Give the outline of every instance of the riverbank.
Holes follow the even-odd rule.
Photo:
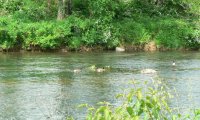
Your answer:
[[[96,46],[92,47],[82,46],[80,48],[72,49],[68,47],[59,48],[53,49],[42,49],[42,48],[37,46],[33,46],[27,49],[19,48],[10,48],[6,49],[0,48],[0,52],[61,52],[65,53],[70,52],[95,52],[108,51],[125,52],[152,52],[161,51],[159,52],[166,51],[199,51],[199,49],[181,48],[171,48],[159,47],[155,42],[151,42],[146,44],[140,45],[131,45],[127,44],[122,46],[122,45],[117,47],[109,48],[108,48],[101,46]]]

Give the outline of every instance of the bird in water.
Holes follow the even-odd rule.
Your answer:
[[[110,66],[106,66],[101,68],[100,67],[96,67],[96,65],[93,65],[88,68],[92,71],[98,72],[101,73],[99,72],[104,72],[109,69],[110,69]]]
[[[175,61],[173,61],[172,66],[175,66],[176,65]]]

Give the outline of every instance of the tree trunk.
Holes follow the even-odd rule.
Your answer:
[[[161,6],[164,2],[164,0],[156,0],[155,3],[156,5]]]
[[[51,12],[51,0],[48,0],[47,3],[47,11],[49,15]]]
[[[63,1],[66,1],[64,0],[58,0],[58,7],[57,20],[62,20],[64,17],[65,13],[64,10],[65,12],[64,7]]]
[[[51,0],[48,0],[48,4],[47,2],[48,6],[48,10],[50,10],[51,2]]]
[[[67,2],[67,15],[71,15],[72,13],[72,2],[73,1],[69,0]]]
[[[70,0],[58,0],[58,9],[57,20],[61,20],[65,18],[65,16],[71,15],[72,13],[72,1]]]

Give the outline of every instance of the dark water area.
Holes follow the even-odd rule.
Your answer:
[[[0,119],[5,120],[19,120],[30,119],[28,120],[51,119],[62,120],[71,115],[78,119],[83,119],[86,111],[78,109],[77,106],[83,103],[87,103],[93,105],[101,101],[107,101],[117,106],[120,102],[114,96],[130,86],[129,83],[130,80],[146,81],[153,79],[154,77],[158,77],[163,80],[166,85],[171,89],[176,89],[176,97],[169,102],[171,107],[179,107],[182,112],[186,112],[192,107],[200,108],[200,52],[164,52],[146,53],[142,52],[134,53],[127,53],[106,52],[102,53],[26,53],[5,53],[7,54],[0,53]],[[88,69],[91,65],[95,65],[99,67],[110,66],[110,70],[100,73],[95,72]],[[140,71],[147,68],[155,69],[157,72],[156,76],[152,75],[141,74]],[[72,71],[75,69],[81,69],[81,72],[75,73]],[[177,66],[173,67],[172,60],[175,60]]]

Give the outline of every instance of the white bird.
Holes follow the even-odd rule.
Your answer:
[[[175,66],[176,64],[173,60],[172,66]]]

